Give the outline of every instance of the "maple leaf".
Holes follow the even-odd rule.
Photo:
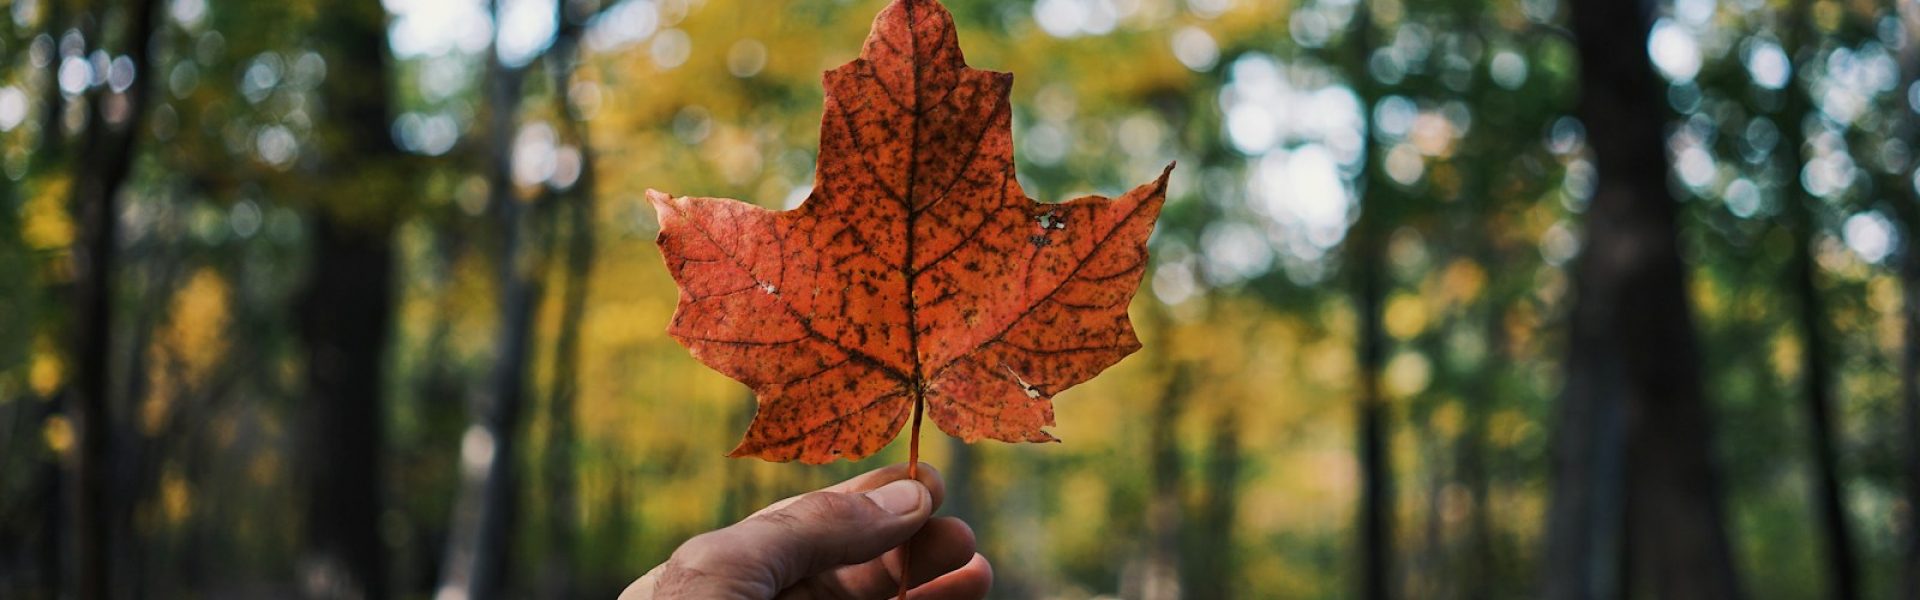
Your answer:
[[[1043,428],[1054,424],[1052,395],[1092,377],[1140,347],[1125,312],[1144,271],[1147,239],[1164,201],[1167,174],[1116,199],[1085,197],[1055,205],[1027,199],[1014,177],[1009,100],[1012,75],[966,67],[950,14],[936,0],[896,0],[879,13],[858,59],[824,74],[825,103],[814,192],[795,210],[779,212],[728,199],[671,196],[649,189],[660,220],[659,245],[682,295],[668,331],[706,365],[753,388],[759,406],[747,434],[731,455],[816,463],[863,458],[886,446],[913,414],[916,445],[921,406],[941,430],[971,443],[983,437],[1012,442],[1058,441]]]

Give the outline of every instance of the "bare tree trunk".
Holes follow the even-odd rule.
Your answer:
[[[1903,291],[1903,354],[1901,360],[1901,392],[1904,409],[1906,445],[1904,467],[1907,489],[1907,509],[1902,540],[1900,598],[1907,600],[1920,600],[1920,209],[1914,205],[1920,198],[1920,192],[1910,185],[1892,185],[1889,189],[1905,189],[1904,195],[1891,201],[1905,234],[1900,260],[1900,273]],[[1920,5],[1909,2],[1899,4],[1897,9],[1908,41],[1900,50],[1901,90],[1910,90],[1920,82]],[[1911,141],[1920,135],[1920,121],[1912,112],[1903,112],[1900,121],[1903,139]]]
[[[126,505],[109,498],[114,444],[110,402],[112,314],[117,260],[119,193],[131,173],[154,67],[151,49],[155,30],[158,0],[128,0],[123,49],[142,76],[121,95],[98,88],[88,97],[85,135],[75,165],[71,203],[79,233],[73,251],[74,279],[73,353],[74,379],[65,399],[79,438],[73,464],[75,492],[76,597],[86,600],[103,599],[113,590],[109,531]]]
[[[1789,185],[1784,221],[1792,242],[1787,283],[1799,300],[1796,325],[1804,346],[1801,357],[1802,393],[1813,459],[1809,493],[1824,542],[1829,599],[1852,600],[1858,597],[1856,562],[1838,474],[1830,355],[1834,352],[1827,338],[1825,305],[1817,285],[1817,267],[1812,256],[1814,232],[1818,225],[1813,202],[1802,185]],[[1797,82],[1789,81],[1785,109],[1781,115],[1783,172],[1797,176],[1805,162],[1803,130],[1799,122],[1813,112],[1808,92]],[[1785,44],[1789,53],[1797,53],[1813,41],[1808,23],[1810,4],[1807,0],[1795,0],[1789,10]],[[1792,72],[1799,73],[1804,65],[1796,65]]]
[[[1149,485],[1145,519],[1146,537],[1139,570],[1132,574],[1137,591],[1133,596],[1146,600],[1175,600],[1182,597],[1181,535],[1184,517],[1184,485],[1176,425],[1193,385],[1194,366],[1176,357],[1170,343],[1174,328],[1164,308],[1156,307],[1148,314],[1161,338],[1152,355],[1156,369],[1168,377],[1154,400],[1148,428],[1147,452]]]
[[[561,315],[553,359],[554,382],[548,409],[548,430],[544,441],[547,479],[549,548],[546,558],[544,593],[551,598],[571,597],[575,581],[573,550],[578,519],[576,512],[574,408],[581,376],[579,364],[581,322],[584,316],[592,268],[595,241],[593,216],[595,195],[594,154],[586,120],[574,110],[570,81],[580,58],[580,36],[589,15],[575,14],[569,9],[575,2],[556,2],[561,25],[548,60],[554,88],[554,100],[564,136],[577,145],[580,157],[580,176],[563,195],[568,221],[565,283],[560,295]]]
[[[1380,271],[1382,256],[1378,221],[1382,208],[1373,204],[1365,208],[1353,236],[1357,284],[1356,305],[1360,321],[1358,356],[1360,382],[1357,406],[1358,441],[1362,480],[1362,501],[1360,526],[1363,578],[1360,597],[1370,600],[1384,600],[1394,597],[1393,482],[1387,446],[1387,420],[1389,410],[1379,383],[1385,343],[1382,321],[1383,275]],[[1369,192],[1369,199],[1377,200],[1382,194]]]
[[[1645,53],[1652,3],[1576,0],[1572,17],[1581,57],[1581,111],[1600,178],[1587,213],[1585,245],[1574,271],[1576,298],[1571,319],[1570,350],[1555,442],[1555,478],[1549,516],[1546,597],[1557,599],[1611,598],[1624,595],[1711,600],[1742,597],[1727,538],[1715,463],[1710,410],[1704,394],[1678,242],[1677,206],[1669,191],[1662,128],[1667,119],[1662,88]],[[1615,506],[1617,488],[1624,505]]]
[[[1359,526],[1360,578],[1358,591],[1362,600],[1385,600],[1396,597],[1392,467],[1387,447],[1389,411],[1379,383],[1384,356],[1383,300],[1386,284],[1382,268],[1389,194],[1378,166],[1384,154],[1369,132],[1363,173],[1360,217],[1347,235],[1347,259],[1353,267],[1354,303],[1359,325],[1356,349],[1359,382],[1356,403],[1356,430],[1362,482]],[[1372,131],[1372,108],[1383,93],[1378,84],[1365,75],[1373,49],[1373,28],[1368,7],[1357,11],[1353,49],[1353,72],[1363,74],[1356,86],[1368,119],[1368,130]]]
[[[32,167],[38,172],[58,162],[54,158],[64,152],[65,133],[63,125],[67,99],[56,78],[56,68],[43,69],[42,91],[38,146],[34,149]],[[52,2],[45,5],[46,14],[44,22],[46,26],[42,33],[53,39],[59,39],[65,34],[62,29],[70,25],[69,2]],[[77,19],[88,23],[89,19]]]
[[[311,416],[306,447],[308,554],[306,568],[328,586],[322,594],[382,599],[386,594],[386,559],[378,531],[382,487],[380,456],[385,438],[381,408],[384,354],[392,312],[392,230],[388,227],[343,223],[332,217],[319,216],[312,231],[314,264],[301,309],[308,356],[306,403]]]
[[[1194,541],[1188,586],[1189,596],[1198,600],[1217,600],[1235,597],[1232,585],[1235,571],[1234,530],[1238,505],[1239,480],[1243,461],[1240,437],[1240,410],[1230,405],[1217,417],[1210,430],[1213,438],[1205,475],[1205,500],[1194,528],[1199,537]]]
[[[500,314],[496,334],[494,363],[488,382],[471,407],[477,415],[462,444],[462,483],[454,514],[440,590],[476,600],[492,600],[503,595],[510,565],[508,558],[517,509],[517,466],[521,420],[528,386],[527,365],[530,356],[533,310],[540,295],[526,238],[532,229],[526,204],[516,197],[512,175],[512,161],[525,68],[506,66],[492,48],[487,83],[489,114],[489,191],[499,241],[497,298]],[[498,17],[500,13],[498,0],[491,11]]]
[[[1826,312],[1815,280],[1817,268],[1812,257],[1814,217],[1805,197],[1788,199],[1789,228],[1794,242],[1789,267],[1792,288],[1800,300],[1796,323],[1804,347],[1802,353],[1802,392],[1813,459],[1809,493],[1823,539],[1828,580],[1827,597],[1836,600],[1851,600],[1858,597],[1856,564],[1838,471],[1831,372],[1827,361],[1832,350],[1826,336],[1824,319]],[[1797,147],[1797,135],[1790,135],[1781,145]],[[1792,149],[1787,155],[1797,157],[1801,152]],[[1784,129],[1799,129],[1790,125]]]
[[[1504,306],[1498,299],[1486,298],[1482,317],[1487,349],[1465,403],[1464,424],[1458,444],[1456,469],[1468,492],[1472,503],[1467,532],[1464,575],[1459,579],[1456,596],[1462,598],[1489,598],[1501,587],[1495,572],[1493,517],[1490,507],[1490,478],[1487,466],[1487,423],[1490,405],[1500,392],[1498,381],[1507,358],[1502,355],[1505,343],[1502,319]],[[1498,252],[1489,248],[1483,266],[1492,267]],[[1495,294],[1489,282],[1487,295]],[[1493,269],[1489,268],[1489,278],[1493,277]]]
[[[339,138],[322,148],[320,172],[340,185],[324,192],[336,197],[314,199],[311,268],[297,308],[307,357],[305,402],[308,418],[302,470],[306,475],[306,554],[301,567],[314,595],[384,599],[388,594],[386,551],[379,535],[384,475],[380,459],[385,440],[382,413],[385,356],[392,317],[395,192],[404,178],[390,171],[404,159],[387,131],[392,118],[385,16],[379,1],[359,0],[320,11],[314,38],[330,67],[320,89],[321,103]]]
[[[1904,521],[1903,550],[1900,558],[1901,588],[1900,599],[1920,600],[1920,248],[1910,242],[1902,251],[1900,270],[1903,290],[1903,350],[1900,375],[1902,379],[1901,393],[1904,410],[1906,445],[1904,462],[1907,490],[1907,510]],[[1916,233],[1920,233],[1920,215],[1914,215],[1915,209],[1910,206],[1903,211],[1907,240],[1913,240]]]
[[[1505,353],[1506,337],[1503,320],[1507,306],[1501,290],[1503,277],[1496,266],[1504,264],[1504,254],[1493,234],[1482,227],[1496,218],[1487,164],[1505,158],[1487,154],[1471,174],[1476,196],[1470,199],[1478,210],[1461,233],[1472,248],[1471,259],[1487,273],[1477,307],[1465,315],[1466,327],[1479,327],[1484,340],[1485,349],[1465,388],[1466,396],[1463,400],[1463,427],[1456,442],[1455,468],[1457,477],[1466,488],[1471,504],[1461,560],[1453,564],[1463,565],[1461,576],[1457,578],[1454,593],[1457,598],[1489,598],[1502,586],[1495,572],[1493,519],[1489,505],[1490,474],[1487,465],[1487,423],[1501,390],[1499,383],[1508,363]]]
[[[1182,530],[1184,494],[1180,452],[1177,442],[1175,427],[1191,386],[1192,366],[1176,360],[1170,362],[1171,373],[1154,406],[1149,439],[1149,459],[1151,467],[1151,494],[1148,500],[1146,569],[1141,594],[1142,600],[1175,600],[1182,597],[1179,575],[1181,571],[1180,534]]]

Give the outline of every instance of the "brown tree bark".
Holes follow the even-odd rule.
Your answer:
[[[1384,600],[1394,597],[1394,541],[1392,468],[1387,446],[1389,409],[1380,385],[1385,343],[1382,320],[1383,304],[1382,244],[1377,223],[1381,210],[1376,205],[1363,210],[1363,214],[1350,242],[1355,249],[1351,257],[1356,267],[1356,306],[1360,321],[1358,349],[1359,391],[1357,402],[1358,451],[1361,465],[1362,489],[1360,528],[1362,571],[1361,597],[1370,600]],[[1369,192],[1369,198],[1376,200],[1382,195]]]
[[[570,10],[577,2],[556,2],[560,27],[547,59],[554,90],[553,99],[563,138],[578,146],[581,170],[577,180],[558,197],[567,216],[564,284],[560,291],[561,315],[552,359],[554,379],[548,407],[548,426],[544,442],[549,541],[544,570],[543,594],[556,598],[571,596],[575,584],[574,557],[575,531],[579,521],[576,512],[574,406],[580,383],[580,335],[592,269],[595,237],[593,217],[595,198],[595,157],[586,119],[575,110],[571,88],[572,78],[580,58],[580,38],[590,15]]]
[[[73,462],[75,573],[75,596],[83,600],[105,599],[114,586],[109,532],[121,512],[130,509],[109,496],[114,446],[110,394],[114,284],[117,262],[119,195],[132,170],[153,74],[152,41],[158,24],[158,0],[129,0],[125,6],[122,52],[133,61],[138,76],[133,85],[117,95],[99,86],[87,97],[87,118],[79,154],[75,157],[71,204],[78,232],[72,252],[74,277],[72,329],[74,377],[64,396],[78,437]],[[45,134],[58,137],[57,130]]]
[[[1365,74],[1374,48],[1370,9],[1356,10],[1351,72],[1361,74],[1355,84],[1368,124],[1366,159],[1363,169],[1360,216],[1347,235],[1346,259],[1352,267],[1354,303],[1359,325],[1356,353],[1359,379],[1356,412],[1357,451],[1361,472],[1361,500],[1359,523],[1360,580],[1357,591],[1363,600],[1386,600],[1397,596],[1393,511],[1394,497],[1391,459],[1387,448],[1389,408],[1381,388],[1381,373],[1386,347],[1382,318],[1386,283],[1383,268],[1385,236],[1388,228],[1390,185],[1379,168],[1385,150],[1372,140],[1372,109],[1383,94],[1379,84]]]
[[[1901,398],[1903,407],[1906,443],[1903,469],[1905,474],[1907,503],[1901,542],[1902,550],[1899,561],[1901,577],[1899,599],[1920,600],[1920,249],[1911,244],[1920,231],[1920,215],[1914,215],[1915,209],[1908,206],[1902,218],[1909,245],[1902,250],[1900,269],[1903,293],[1903,352],[1900,360]],[[1920,198],[1908,198],[1906,202],[1915,202]]]
[[[1169,378],[1154,403],[1148,446],[1151,488],[1146,514],[1147,544],[1141,594],[1142,600],[1176,600],[1182,596],[1180,582],[1181,566],[1180,537],[1185,519],[1182,462],[1176,434],[1176,425],[1191,390],[1194,366],[1176,359],[1164,362]]]
[[[1678,238],[1677,203],[1669,191],[1663,128],[1667,119],[1662,86],[1645,53],[1652,3],[1576,0],[1572,16],[1581,62],[1581,113],[1600,178],[1587,212],[1585,244],[1574,270],[1576,296],[1572,314],[1565,386],[1558,417],[1548,535],[1545,596],[1556,599],[1612,598],[1622,595],[1711,600],[1742,597],[1724,527],[1725,518],[1715,464],[1711,412],[1704,394]]]
[[[312,264],[297,308],[307,361],[303,465],[306,481],[304,577],[320,595],[376,599],[388,597],[387,560],[377,523],[383,506],[384,364],[393,311],[393,233],[403,176],[394,171],[405,159],[391,140],[390,65],[383,8],[377,0],[355,0],[318,12],[314,40],[330,69],[318,92],[334,137],[323,138],[318,169],[324,180],[338,183],[314,194],[310,235]]]
[[[1204,474],[1204,501],[1198,512],[1193,529],[1199,538],[1191,540],[1193,557],[1189,562],[1188,597],[1198,600],[1216,600],[1234,597],[1233,581],[1235,573],[1234,530],[1239,502],[1239,484],[1244,460],[1240,437],[1241,411],[1230,405],[1218,415],[1210,428],[1212,441]]]
[[[473,600],[492,600],[503,595],[510,569],[508,558],[518,511],[518,456],[524,403],[528,392],[527,367],[531,354],[532,320],[539,293],[528,236],[533,230],[528,203],[519,200],[512,177],[512,161],[526,67],[503,64],[496,48],[490,47],[485,93],[488,110],[488,161],[486,168],[491,209],[498,241],[496,294],[499,313],[495,338],[495,354],[488,381],[469,408],[476,414],[462,449],[462,482],[454,512],[440,590],[456,591]],[[500,16],[500,2],[495,1],[491,13]]]
[[[1838,473],[1832,375],[1829,362],[1834,351],[1828,340],[1825,303],[1817,284],[1818,270],[1813,258],[1814,232],[1818,226],[1815,201],[1800,184],[1786,185],[1787,197],[1783,220],[1792,242],[1786,283],[1799,301],[1795,324],[1804,347],[1801,354],[1802,394],[1812,455],[1809,496],[1824,546],[1828,597],[1834,600],[1852,600],[1858,597],[1857,566]],[[1780,146],[1785,171],[1795,183],[1805,162],[1802,120],[1813,113],[1811,100],[1799,81],[1788,81],[1785,109],[1780,115],[1782,138]],[[1796,0],[1788,10],[1785,47],[1798,58],[1809,56],[1799,52],[1815,43],[1808,21],[1811,2]],[[1805,64],[1796,64],[1790,72],[1800,74]]]
[[[1903,294],[1903,353],[1900,361],[1901,397],[1904,413],[1906,445],[1903,468],[1906,480],[1906,509],[1901,543],[1899,597],[1908,600],[1920,600],[1920,207],[1920,192],[1903,177],[1895,177],[1896,183],[1888,188],[1905,190],[1891,203],[1895,208],[1895,216],[1902,223],[1904,244],[1901,250],[1899,268]],[[1900,50],[1901,90],[1909,90],[1920,83],[1920,7],[1912,3],[1900,3],[1897,8],[1908,42]],[[1908,110],[1900,121],[1901,137],[1911,143],[1920,137],[1920,118]]]
[[[1176,428],[1193,388],[1196,368],[1190,361],[1178,357],[1172,346],[1176,328],[1164,307],[1155,306],[1147,316],[1160,339],[1149,356],[1156,371],[1166,377],[1151,405],[1151,416],[1148,422],[1146,451],[1148,486],[1144,517],[1145,539],[1139,555],[1139,568],[1131,570],[1121,594],[1146,600],[1174,600],[1183,597],[1181,538],[1186,519],[1184,501],[1186,486]]]

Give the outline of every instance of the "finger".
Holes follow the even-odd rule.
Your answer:
[[[838,566],[868,562],[911,539],[933,512],[930,491],[918,482],[903,479],[864,493],[820,492],[809,493],[780,508],[766,511],[732,526],[696,537],[680,548],[670,562],[679,562],[687,569],[736,578],[766,591],[765,598],[804,579]]]
[[[966,565],[975,554],[976,540],[969,526],[957,518],[945,517],[931,520],[904,546],[910,558],[911,585],[919,586]],[[815,579],[817,585],[832,593],[823,596],[842,598],[889,598],[898,592],[901,555],[898,550],[886,552],[880,559],[827,572]]]
[[[818,491],[850,493],[870,491],[888,483],[906,478],[907,465],[903,463],[879,468],[827,487]],[[930,491],[935,511],[944,503],[944,481],[938,470],[928,463],[920,462],[917,479]],[[753,516],[786,507],[805,494],[786,498],[756,512]]]
[[[991,588],[993,577],[992,569],[985,557],[979,554],[974,554],[969,562],[960,568],[945,574],[924,585],[912,589],[908,595],[909,600],[980,600],[986,597]]]

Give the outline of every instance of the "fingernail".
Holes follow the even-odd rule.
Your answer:
[[[922,485],[912,480],[898,480],[866,493],[867,497],[886,510],[895,514],[909,514],[915,512],[921,504],[924,493]]]

